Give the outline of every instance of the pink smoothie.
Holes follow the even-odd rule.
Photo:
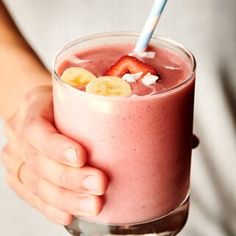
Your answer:
[[[105,205],[101,213],[97,217],[86,218],[90,221],[106,224],[136,223],[146,221],[153,220],[166,214],[178,207],[188,195],[190,168],[194,86],[193,66],[185,55],[163,46],[153,46],[148,49],[157,53],[155,59],[146,59],[145,62],[154,67],[158,72],[160,79],[154,87],[157,94],[150,96],[150,88],[136,86],[132,93],[143,96],[119,97],[105,97],[86,93],[65,85],[60,81],[54,79],[54,99],[55,121],[59,131],[76,140],[87,148],[89,156],[89,164],[99,168],[107,174],[111,182],[105,197]],[[111,44],[98,47],[93,47],[74,52],[74,56],[90,62],[80,64],[64,57],[56,67],[56,72],[60,76],[66,68],[74,66],[84,67],[98,76],[103,75],[107,68],[113,64],[122,56],[129,53],[134,46],[130,44]]]

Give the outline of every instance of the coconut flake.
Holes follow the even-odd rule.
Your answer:
[[[172,71],[177,70],[181,70],[181,67],[177,66],[164,66],[165,69],[170,70],[174,70]]]
[[[155,59],[156,55],[156,52],[152,51],[145,51],[141,52],[136,52],[138,53],[134,52],[129,54],[131,56],[137,56],[141,58]]]
[[[132,82],[136,82],[143,74],[143,72],[138,72],[140,73],[132,74],[126,74],[121,78],[124,80],[130,83]]]
[[[148,74],[144,76],[141,80],[144,85],[149,86],[155,84],[156,82],[159,78],[158,76],[150,74],[149,72]]]

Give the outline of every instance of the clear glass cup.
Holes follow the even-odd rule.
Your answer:
[[[181,84],[166,91],[147,96],[125,97],[106,97],[85,93],[66,84],[60,79],[60,64],[80,51],[100,46],[124,43],[136,43],[139,34],[116,32],[96,35],[83,38],[71,43],[61,50],[55,60],[53,70],[53,95],[55,123],[59,131],[82,144],[87,150],[89,155],[88,164],[104,171],[110,179],[109,187],[104,197],[105,203],[103,210],[97,217],[83,217],[77,216],[72,224],[66,228],[72,235],[136,235],[145,234],[176,235],[184,226],[188,217],[192,134],[194,91],[196,62],[194,56],[186,49],[174,41],[154,36],[151,41],[152,45],[165,48],[174,51],[186,59],[191,67],[191,72]]]

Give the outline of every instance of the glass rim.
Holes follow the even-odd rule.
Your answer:
[[[134,99],[140,98],[144,98],[156,96],[164,95],[173,91],[183,86],[189,81],[195,78],[195,74],[197,65],[195,57],[191,51],[183,46],[183,45],[173,40],[166,37],[162,37],[154,34],[151,40],[151,41],[156,40],[161,41],[168,44],[173,46],[178,49],[179,49],[184,52],[187,56],[191,64],[191,71],[189,75],[184,81],[169,89],[151,94],[148,95],[150,96],[133,96],[125,97],[109,96],[109,97],[93,94],[89,94],[79,90],[76,88],[62,81],[61,77],[58,74],[56,70],[56,64],[60,56],[68,49],[69,49],[78,44],[81,43],[91,40],[108,37],[122,36],[127,37],[138,37],[140,34],[136,32],[124,31],[118,31],[114,32],[110,32],[100,33],[93,34],[79,38],[67,44],[61,49],[56,53],[56,55],[53,60],[51,71],[53,79],[54,79],[58,82],[64,87],[68,89],[71,89],[79,94],[89,96],[93,96],[100,99],[122,99],[130,98],[128,99],[136,98]]]

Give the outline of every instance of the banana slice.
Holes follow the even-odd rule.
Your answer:
[[[96,77],[93,73],[92,73],[82,68],[78,67],[71,67],[67,69],[66,69],[63,73],[61,77],[62,80],[66,83],[72,86],[80,87],[85,86],[91,81],[97,78]]]
[[[91,82],[87,84],[86,88],[86,92],[93,94],[105,96],[130,96],[132,95],[132,91],[130,85],[125,81],[118,77],[110,76],[103,76],[91,81]]]

